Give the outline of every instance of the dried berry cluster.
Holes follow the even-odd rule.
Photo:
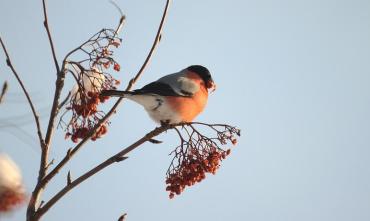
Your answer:
[[[120,71],[121,67],[113,58],[113,49],[119,47],[121,43],[121,39],[117,38],[114,30],[107,29],[103,29],[78,48],[75,53],[79,52],[85,55],[85,59],[78,61],[68,61],[67,71],[72,74],[76,81],[76,84],[72,90],[69,104],[66,109],[72,112],[70,121],[67,123],[66,134],[66,138],[71,138],[72,142],[77,142],[90,134],[95,127],[105,114],[99,109],[99,104],[105,102],[109,97],[100,96],[101,90],[110,89],[115,89],[120,82],[113,78],[111,74],[107,72],[112,66],[115,71]],[[107,131],[108,123],[105,123],[96,130],[91,139],[95,140],[104,135]]]
[[[230,154],[230,148],[226,151],[214,148],[208,152],[201,154],[198,149],[194,149],[187,156],[186,154],[184,158],[179,166],[177,171],[174,171],[167,176],[166,183],[167,185],[166,190],[170,192],[169,198],[173,198],[176,194],[179,195],[184,190],[186,186],[191,186],[198,182],[201,182],[206,177],[206,173],[210,173],[215,174],[220,165],[221,160],[226,158],[226,156]]]
[[[230,149],[224,150],[218,146],[219,144],[224,145],[229,141],[235,145],[236,143],[236,136],[240,136],[240,130],[227,125],[207,125],[217,132],[217,138],[209,138],[203,135],[191,125],[187,126],[191,129],[184,127],[188,139],[184,139],[184,136],[178,131],[182,143],[173,151],[174,157],[167,173],[166,183],[167,185],[166,190],[170,192],[169,198],[173,198],[175,194],[179,195],[184,190],[186,186],[191,186],[198,182],[200,182],[206,177],[206,173],[215,174],[220,165],[221,161],[229,155],[231,151]],[[219,131],[218,127],[224,128]]]
[[[17,191],[12,189],[9,189],[1,191],[0,196],[0,212],[6,212],[10,211],[21,204],[25,201],[25,196],[23,192],[24,191]]]

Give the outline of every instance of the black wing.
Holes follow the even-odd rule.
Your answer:
[[[176,91],[175,92],[171,86],[165,83],[156,81],[144,86],[143,88],[139,89],[133,91],[133,94],[154,94],[162,96],[173,96],[188,97],[181,94],[178,94]]]

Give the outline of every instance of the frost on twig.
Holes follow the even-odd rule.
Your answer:
[[[110,97],[104,97],[100,96],[101,90],[115,89],[120,82],[113,77],[111,73],[112,69],[118,73],[120,70],[120,66],[113,58],[113,50],[121,45],[122,40],[116,36],[116,31],[112,29],[103,29],[75,50],[73,54],[80,55],[81,60],[74,61],[70,60],[66,61],[66,65],[65,70],[72,75],[76,82],[71,92],[70,99],[66,108],[66,112],[71,112],[71,119],[66,123],[63,121],[64,113],[60,122],[66,125],[66,138],[70,137],[73,142],[78,142],[78,140],[86,137],[89,132],[93,129],[104,116],[104,114],[99,108],[99,104],[104,102]],[[107,132],[108,121],[97,129],[91,139],[95,140],[103,135]]]
[[[220,165],[221,161],[225,159],[230,153],[231,149],[222,150],[221,146],[225,145],[229,142],[235,145],[237,142],[237,137],[240,136],[240,130],[232,126],[224,124],[215,124],[195,123],[184,124],[181,130],[174,128],[177,132],[180,139],[180,145],[175,148],[171,153],[173,158],[166,175],[166,182],[167,186],[166,190],[170,192],[169,198],[173,198],[175,194],[179,195],[184,190],[186,186],[191,186],[205,179],[207,173],[215,174]],[[208,137],[196,126],[201,126],[207,128],[216,133],[216,137]]]

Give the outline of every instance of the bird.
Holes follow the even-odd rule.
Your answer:
[[[150,83],[141,88],[132,91],[110,90],[101,90],[101,96],[118,97],[126,98],[142,105],[152,119],[157,123],[163,125],[183,123],[188,123],[193,121],[204,109],[207,103],[209,91],[212,92],[216,89],[216,85],[213,80],[209,70],[205,67],[201,65],[192,65],[178,72],[166,75],[153,82]]]

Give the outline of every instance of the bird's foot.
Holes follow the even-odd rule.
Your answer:
[[[170,120],[166,120],[164,121],[162,120],[160,121],[161,127],[168,127],[170,124]]]

